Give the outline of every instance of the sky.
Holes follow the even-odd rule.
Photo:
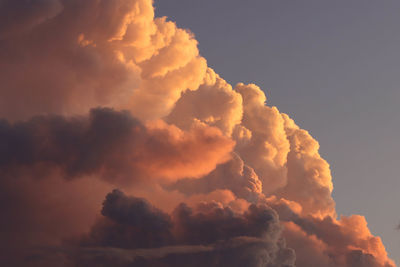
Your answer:
[[[391,0],[385,1],[314,1],[310,0],[300,1],[239,1],[233,0],[203,1],[155,0],[156,15],[166,16],[182,27],[190,29],[199,41],[199,49],[210,65],[230,83],[249,82],[259,85],[266,94],[270,105],[274,105],[295,119],[296,123],[311,133],[320,143],[320,152],[331,166],[334,185],[333,195],[339,213],[348,215],[355,213],[365,215],[372,232],[382,237],[390,254],[396,261],[400,263],[400,233],[395,230],[400,220],[398,189],[400,185],[398,173],[400,143],[398,139],[400,128],[400,74],[400,20],[398,13],[400,2]]]
[[[387,7],[374,2],[322,1],[289,3],[284,1],[225,1],[79,0],[0,0],[0,211],[0,265],[18,267],[56,266],[175,267],[261,267],[397,267],[399,241],[397,200],[397,143],[395,138],[398,128],[397,51],[396,2],[387,2]]]

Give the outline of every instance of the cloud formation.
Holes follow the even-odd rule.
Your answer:
[[[0,122],[0,138],[4,144],[0,147],[0,169],[4,174],[18,172],[25,169],[31,173],[38,172],[44,176],[49,169],[58,170],[68,179],[89,175],[96,175],[116,184],[128,184],[138,180],[154,179],[178,179],[182,177],[196,177],[206,174],[214,169],[216,165],[229,159],[234,142],[222,135],[220,131],[214,128],[201,125],[193,128],[186,132],[162,122],[154,122],[150,125],[146,126],[131,116],[129,112],[119,112],[105,108],[91,109],[89,116],[83,116],[68,118],[60,116],[38,116],[24,122],[12,123],[5,121]]]
[[[239,84],[232,86],[210,68],[199,53],[194,35],[188,30],[181,29],[165,17],[155,18],[152,0],[0,0],[0,200],[0,206],[4,220],[0,220],[0,264],[6,266],[220,266],[322,267],[351,266],[394,267],[380,238],[371,235],[364,217],[357,215],[337,217],[332,195],[333,186],[329,164],[318,154],[319,144],[307,131],[299,128],[290,117],[268,103],[264,92],[254,84]]]
[[[61,114],[83,113],[98,106],[111,106],[118,109],[130,109],[140,119],[154,119],[167,115],[170,110],[183,91],[197,89],[204,79],[207,67],[205,59],[199,56],[197,42],[189,31],[177,28],[175,24],[163,18],[154,18],[153,1],[143,0],[88,1],[72,0],[36,0],[27,2],[22,0],[2,0],[0,4],[2,13],[0,35],[0,64],[2,91],[0,102],[0,116],[16,119],[27,118],[34,114],[54,113]],[[23,79],[18,78],[23,75]]]
[[[92,247],[113,247],[127,249],[148,249],[153,248],[154,253],[157,248],[162,256],[155,259],[151,257],[147,259],[139,256],[130,259],[133,266],[145,266],[156,263],[160,266],[187,266],[188,263],[192,263],[196,266],[203,266],[208,263],[214,266],[294,266],[295,255],[291,249],[287,249],[280,237],[281,228],[276,212],[264,205],[252,205],[243,213],[237,213],[228,207],[224,207],[218,203],[201,203],[193,208],[181,203],[171,214],[165,213],[149,204],[146,200],[127,196],[120,191],[115,190],[108,194],[103,204],[102,214],[105,216],[94,226],[83,244]],[[167,248],[177,247],[176,252],[165,255],[161,252]]]

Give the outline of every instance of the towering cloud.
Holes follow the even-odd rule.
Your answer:
[[[333,187],[329,164],[318,154],[319,144],[308,132],[298,127],[293,120],[273,106],[267,105],[265,93],[254,84],[238,84],[233,87],[211,69],[200,55],[194,35],[164,18],[155,18],[152,0],[0,0],[0,206],[2,213],[0,224],[0,266],[207,266],[332,267],[394,267],[380,239],[371,234],[363,217],[358,215],[338,217],[331,194]]]

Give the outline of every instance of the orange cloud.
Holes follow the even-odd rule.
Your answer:
[[[208,66],[206,60],[200,55],[194,35],[164,18],[154,18],[153,0],[31,0],[3,0],[0,12],[0,197],[4,219],[0,226],[6,237],[0,244],[6,253],[0,256],[0,264],[7,266],[51,265],[66,261],[64,266],[99,264],[144,266],[186,266],[188,262],[204,266],[221,261],[227,266],[276,266],[367,267],[391,267],[395,265],[388,257],[381,239],[371,234],[364,217],[356,215],[337,218],[332,192],[333,186],[329,164],[319,154],[319,144],[308,132],[298,127],[292,119],[267,102],[266,94],[257,85],[240,83],[233,87]],[[104,194],[112,190],[111,184],[152,202],[130,197],[117,190],[107,196],[100,214]],[[88,244],[70,242],[86,234]]]

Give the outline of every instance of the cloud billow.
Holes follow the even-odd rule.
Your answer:
[[[380,238],[372,235],[363,216],[355,215],[338,217],[332,196],[333,184],[329,165],[319,154],[319,144],[307,131],[302,129],[287,115],[270,105],[264,92],[255,83],[231,85],[216,73],[199,53],[194,35],[164,17],[156,19],[152,0],[0,0],[0,207],[2,211],[0,249],[0,266],[184,266],[353,267],[357,266],[394,267]]]

